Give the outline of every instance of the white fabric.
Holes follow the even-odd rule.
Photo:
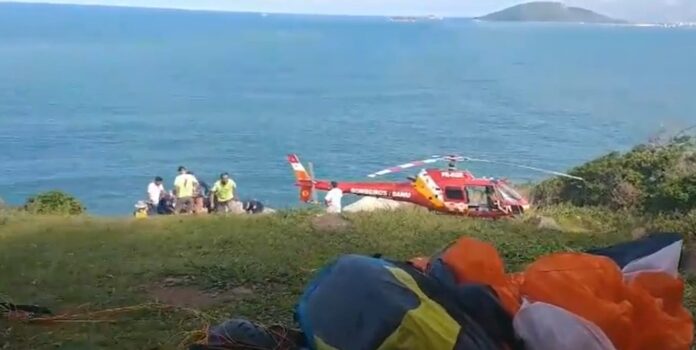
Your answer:
[[[637,275],[643,272],[664,272],[674,277],[678,277],[678,267],[681,255],[683,242],[680,240],[665,247],[654,253],[633,261],[624,266],[622,270],[625,280],[630,280]]]
[[[562,308],[545,303],[539,302],[530,303],[525,301],[518,313],[514,316],[513,325],[516,333],[522,339],[529,350],[616,350],[609,339],[598,326]]]
[[[334,213],[341,213],[341,202],[343,194],[339,188],[334,188],[327,192],[325,199],[327,206],[327,212]]]
[[[148,197],[151,203],[156,204],[158,204],[160,200],[161,196],[161,194],[165,192],[164,186],[162,184],[158,185],[153,182],[149,184],[148,189]]]

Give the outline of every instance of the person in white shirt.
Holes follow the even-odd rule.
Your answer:
[[[342,190],[338,186],[337,182],[333,181],[332,180],[331,185],[332,189],[329,191],[325,197],[325,203],[327,206],[327,213],[340,213],[342,208],[341,207],[341,202],[343,194]]]
[[[154,177],[154,181],[149,184],[147,189],[148,195],[148,205],[150,210],[156,210],[157,206],[158,206],[160,201],[166,194],[163,184],[163,179],[159,176]]]

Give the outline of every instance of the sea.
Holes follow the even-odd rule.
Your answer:
[[[240,199],[258,199],[268,206],[282,208],[301,206],[286,155],[296,152],[303,161],[313,163],[317,178],[371,181],[366,175],[383,168],[439,154],[457,154],[563,171],[611,151],[625,151],[662,131],[678,130],[696,124],[696,29],[567,24],[490,23],[464,19],[427,20],[409,23],[389,21],[386,17],[350,17],[210,12],[56,5],[27,5],[0,3],[0,199],[19,206],[32,194],[57,188],[77,196],[92,214],[115,216],[131,214],[135,202],[145,198],[146,187],[154,176],[162,176],[169,190],[181,164],[211,185],[221,172],[229,172],[238,184]],[[479,176],[506,177],[514,181],[540,181],[551,175],[497,164],[460,163]],[[386,180],[402,181],[416,170],[386,176]]]

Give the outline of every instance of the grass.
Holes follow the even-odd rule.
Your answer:
[[[254,292],[222,303],[200,307],[197,314],[182,310],[144,310],[120,316],[117,323],[75,323],[48,325],[30,325],[0,319],[0,349],[176,349],[190,332],[234,316],[239,316],[268,323],[292,324],[292,309],[305,284],[319,268],[341,254],[351,253],[368,254],[381,253],[389,257],[403,259],[430,254],[461,235],[471,235],[491,242],[498,247],[510,270],[517,270],[540,255],[561,250],[574,250],[606,245],[630,238],[628,223],[615,215],[592,212],[577,212],[564,208],[549,211],[568,232],[543,231],[521,220],[487,221],[464,219],[420,212],[403,211],[386,214],[368,213],[349,215],[350,228],[343,232],[324,232],[311,226],[312,213],[300,211],[253,217],[167,217],[138,220],[83,217],[64,218],[17,215],[0,217],[0,295],[14,302],[44,305],[57,312],[97,310],[156,302],[148,288],[168,278],[181,278],[199,290],[217,290],[243,287]],[[687,304],[693,309],[696,301],[691,285],[687,290]]]

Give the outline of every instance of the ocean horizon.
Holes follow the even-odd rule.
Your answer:
[[[0,199],[18,206],[32,194],[57,188],[78,196],[92,214],[128,216],[137,200],[144,199],[147,184],[156,174],[165,178],[165,188],[170,189],[178,166],[185,165],[210,184],[225,170],[238,182],[241,199],[258,199],[274,209],[299,205],[293,176],[284,156],[292,152],[313,163],[318,177],[340,180],[369,180],[366,175],[382,168],[442,153],[455,153],[563,171],[611,151],[626,151],[663,129],[678,130],[696,123],[696,31],[686,29],[593,25],[490,23],[463,18],[403,23],[387,21],[387,16],[352,16],[242,13],[221,11],[62,5],[0,3],[0,179]],[[475,175],[505,177],[522,182],[543,180],[547,175],[509,167],[464,163]],[[404,172],[385,179],[403,180],[414,172]]]

